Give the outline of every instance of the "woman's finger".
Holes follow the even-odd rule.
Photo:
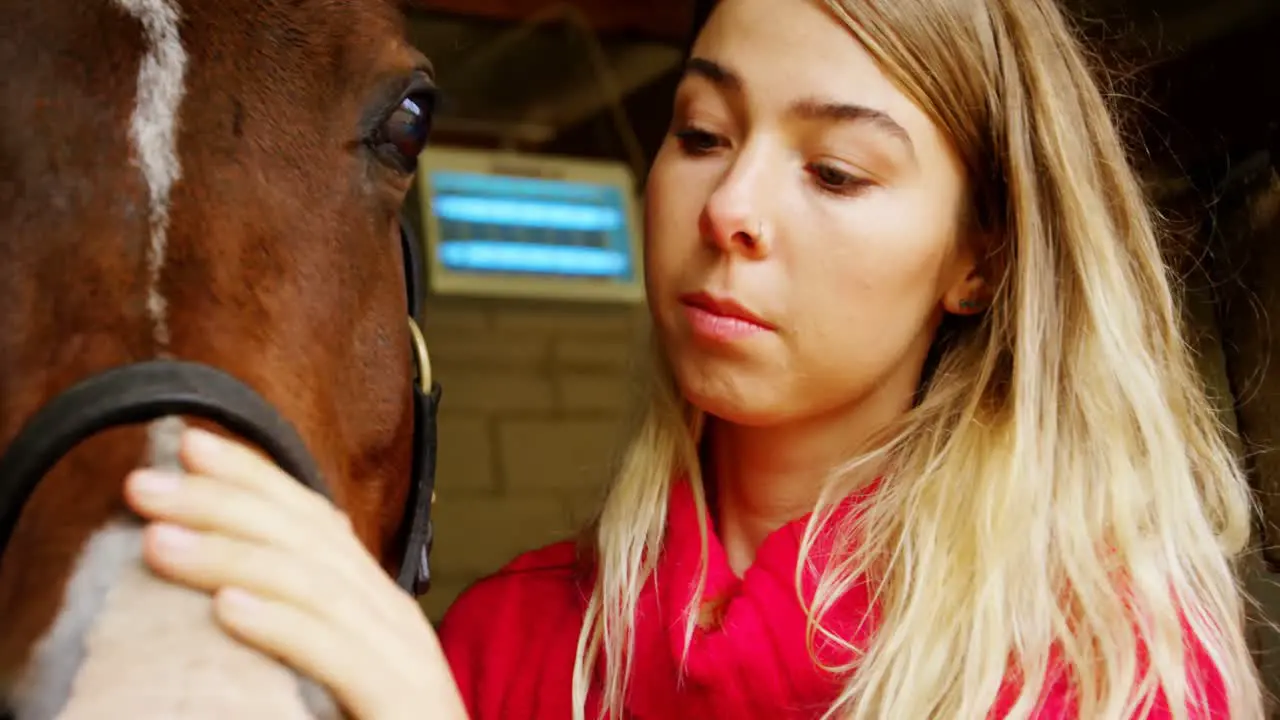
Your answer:
[[[257,542],[268,543],[303,551],[330,540],[333,530],[331,524],[320,527],[314,519],[287,512],[277,503],[246,488],[202,475],[174,473],[147,469],[133,472],[125,480],[125,497],[130,506],[144,518],[179,524],[195,530],[221,533]]]
[[[227,588],[215,594],[214,615],[227,632],[243,642],[276,656],[281,661],[326,686],[353,718],[382,718],[373,708],[385,680],[369,674],[386,671],[385,665],[368,662],[369,654],[363,638],[338,631],[332,624],[316,617],[289,603],[262,597],[239,588]]]
[[[183,434],[181,452],[183,461],[192,472],[225,479],[229,482],[267,497],[283,506],[293,507],[320,518],[341,514],[328,500],[285,472],[266,457],[244,444],[198,428],[188,428]]]
[[[173,525],[157,524],[147,528],[144,537],[144,558],[156,573],[171,580],[208,592],[227,586],[239,586],[260,595],[295,604],[334,622],[346,622],[345,617],[367,624],[369,614],[382,614],[387,611],[379,609],[380,599],[386,599],[388,578],[368,571],[357,563],[339,562],[216,534],[204,533]],[[334,593],[334,588],[345,588],[342,592]]]
[[[320,518],[289,511],[270,499],[216,478],[186,474],[170,474],[147,470],[136,472],[127,477],[125,495],[130,505],[143,517],[164,524],[189,529],[186,535],[196,546],[187,548],[160,545],[153,536],[158,532],[167,538],[176,535],[178,527],[148,529],[149,560],[221,563],[228,565],[226,572],[234,573],[239,559],[230,554],[230,548],[245,548],[258,545],[271,546],[288,553],[317,572],[341,578],[359,579],[362,589],[378,582],[386,573],[355,538],[345,516],[335,514]],[[240,545],[220,543],[219,539],[244,541]]]
[[[316,603],[324,594],[325,586],[335,580],[330,573],[316,571],[311,564],[294,553],[287,553],[271,546],[215,534],[204,533],[180,526],[160,523],[147,527],[144,536],[144,557],[158,574],[200,590],[211,592],[228,585],[241,586],[261,595],[276,597],[284,601],[307,604]]]
[[[389,632],[370,632],[359,627],[345,629],[323,621],[292,606],[229,587],[215,596],[215,615],[227,632],[249,645],[260,648],[328,687],[353,718],[376,720],[416,720],[422,716],[422,702],[433,702],[433,716],[447,720],[467,718],[462,700],[439,651],[436,638],[420,617],[416,626],[404,624]]]

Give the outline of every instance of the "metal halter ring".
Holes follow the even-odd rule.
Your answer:
[[[413,317],[408,317],[408,323],[411,337],[414,359],[418,372],[418,383],[423,392],[430,392],[432,384],[432,374],[430,362],[424,335]]]
[[[411,345],[418,376],[417,382],[423,393],[430,394],[432,385],[432,372],[426,342],[423,334],[415,319],[410,315],[408,322],[411,338]],[[431,495],[431,504],[434,505],[436,501],[436,492],[433,487]]]

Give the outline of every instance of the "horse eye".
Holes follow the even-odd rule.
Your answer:
[[[381,144],[394,152],[394,161],[402,169],[408,172],[416,170],[418,157],[427,146],[432,124],[435,101],[434,92],[417,92],[409,95],[402,99],[397,107],[383,122],[379,129]]]

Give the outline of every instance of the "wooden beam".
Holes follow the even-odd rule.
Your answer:
[[[571,5],[581,14],[598,34],[634,36],[660,41],[682,43],[688,38],[693,26],[695,0],[569,0],[563,3],[552,0],[407,0],[410,10],[429,13],[439,13],[507,23],[520,23],[553,10],[556,6]]]

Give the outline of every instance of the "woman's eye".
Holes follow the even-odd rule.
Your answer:
[[[688,155],[703,155],[713,150],[721,145],[720,139],[711,133],[693,128],[676,131],[675,136],[682,150]]]
[[[416,170],[418,157],[427,146],[431,130],[436,98],[433,92],[415,92],[405,97],[383,122],[378,130],[377,144],[380,150],[390,151],[393,155],[392,159],[400,169],[410,172]]]
[[[810,166],[809,170],[823,190],[835,193],[847,194],[859,190],[867,185],[867,181],[827,164],[817,163]]]

